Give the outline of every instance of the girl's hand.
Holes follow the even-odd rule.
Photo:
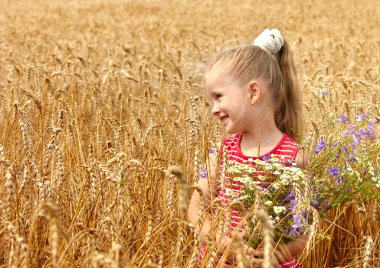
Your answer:
[[[246,267],[259,268],[261,268],[263,263],[263,251],[259,250],[256,250],[252,248],[248,247],[245,258],[246,263]]]
[[[276,262],[275,264],[277,268],[281,268],[281,263],[285,263],[292,259],[293,257],[293,256],[290,251],[286,244],[277,244],[277,245],[274,251],[274,254],[276,258]]]
[[[255,250],[251,248],[248,248],[248,250],[245,255],[244,262],[245,267],[254,268],[262,268],[263,258],[262,260],[263,252],[261,251]],[[236,267],[236,256],[232,255],[229,255],[229,257],[224,264],[223,268],[229,268]]]
[[[274,263],[276,268],[281,268],[281,263],[285,263],[292,259],[293,257],[290,251],[287,246],[288,245],[282,244],[278,244],[275,249],[273,253],[276,259],[275,258],[275,263]],[[262,267],[263,261],[263,251],[259,250],[255,250],[252,248],[248,248],[246,256],[246,259],[247,267],[252,267],[257,268]]]
[[[217,255],[218,255],[218,259],[221,259],[224,254],[227,254],[227,258],[225,260],[224,267],[227,268],[232,267],[230,268],[235,267],[236,263],[236,256],[235,254],[233,245],[229,245],[233,242],[231,238],[226,236],[222,240],[219,245]],[[261,268],[263,259],[262,260],[263,254],[262,250],[256,250],[244,244],[242,249],[245,255],[244,260],[246,267]],[[244,233],[243,231],[242,233],[238,234],[241,238],[243,237]],[[229,248],[229,252],[224,252],[228,249],[226,248]]]

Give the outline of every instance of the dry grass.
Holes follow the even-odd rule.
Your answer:
[[[305,148],[311,151],[321,135],[336,135],[334,124],[337,115],[344,112],[352,118],[358,113],[379,108],[380,55],[379,2],[366,0],[320,1],[261,1],[200,1],[120,1],[14,1],[0,0],[0,175],[0,266],[5,267],[193,267],[200,249],[199,235],[185,217],[187,187],[197,179],[200,163],[206,161],[207,148],[220,134],[219,125],[211,118],[209,105],[204,94],[202,76],[204,63],[210,56],[226,47],[248,42],[265,27],[274,26],[282,30],[294,49],[304,96],[306,117]],[[318,239],[313,247],[304,253],[303,267],[375,267],[380,261],[379,211],[377,203],[362,205],[358,203],[346,208],[335,208],[321,227],[331,239]],[[173,168],[166,174],[167,167],[182,166],[181,170]],[[328,96],[321,96],[321,91],[329,91]]]

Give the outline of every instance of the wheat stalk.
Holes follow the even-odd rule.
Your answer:
[[[267,213],[262,210],[258,210],[260,211],[257,211],[256,215],[259,221],[263,228],[263,237],[264,245],[263,250],[264,254],[263,267],[266,268],[272,268],[274,264],[274,256],[273,251],[274,237],[273,228]]]
[[[187,267],[192,268],[190,267],[195,267],[196,264],[198,259],[201,245],[201,239],[199,234],[195,227],[195,226],[190,223],[187,225],[192,232],[193,236],[193,239],[192,252],[189,259]]]
[[[168,176],[174,175],[177,179],[179,183],[178,204],[178,210],[180,213],[182,217],[183,217],[187,210],[187,198],[188,186],[186,176],[184,172],[177,166],[172,166],[168,168],[167,173]],[[169,198],[172,199],[172,197]]]

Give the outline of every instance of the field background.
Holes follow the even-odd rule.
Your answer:
[[[380,52],[380,1],[359,0],[321,1],[236,1],[197,1],[70,1],[8,1],[0,0],[0,252],[0,267],[91,267],[191,267],[198,250],[197,236],[184,215],[188,195],[187,186],[196,181],[200,163],[205,161],[208,148],[222,133],[218,124],[211,116],[203,85],[204,65],[211,56],[227,47],[250,42],[266,27],[279,28],[293,49],[304,98],[305,116],[305,139],[302,146],[312,155],[319,138],[340,135],[335,123],[340,114],[345,113],[353,120],[360,113],[379,110]],[[378,202],[357,202],[346,208],[333,209],[322,227],[329,239],[319,239],[314,247],[300,258],[304,267],[375,267],[380,261],[380,244]],[[165,170],[172,165],[180,165],[186,177],[166,175]],[[380,148],[378,139],[368,146]],[[374,167],[379,171],[379,157]]]

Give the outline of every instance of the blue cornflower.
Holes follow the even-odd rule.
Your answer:
[[[315,150],[314,151],[315,154],[317,154],[325,148],[327,144],[326,143],[325,141],[321,140],[318,144]]]
[[[342,124],[340,123],[344,124],[348,122],[349,122],[349,118],[346,116],[348,115],[342,114],[339,116],[339,119],[337,121],[338,124]]]
[[[329,170],[330,175],[334,177],[337,177],[339,175],[339,171],[338,167],[330,167]]]

